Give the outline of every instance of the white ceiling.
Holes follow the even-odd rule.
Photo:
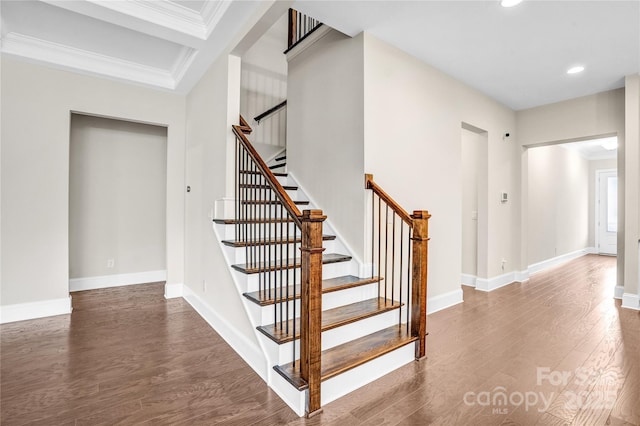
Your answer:
[[[516,110],[586,95],[624,86],[624,76],[640,72],[640,0],[562,1],[527,0],[512,9],[501,8],[498,1],[324,1],[299,0],[292,6],[349,35],[355,35],[364,30],[400,48]],[[265,4],[258,1],[141,0],[117,1],[93,0],[1,0],[2,52],[67,69],[102,75],[186,94],[255,12]],[[585,72],[568,76],[564,71],[574,64],[585,65]]]
[[[563,148],[577,152],[583,157],[588,160],[617,159],[617,137],[613,136],[614,137],[601,138],[575,142],[559,144],[559,146]]]

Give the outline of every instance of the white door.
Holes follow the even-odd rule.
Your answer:
[[[617,171],[602,171],[598,172],[598,195],[597,202],[598,220],[597,224],[598,242],[598,250],[600,254],[617,255],[617,229],[618,225],[617,204],[617,190],[618,186]]]

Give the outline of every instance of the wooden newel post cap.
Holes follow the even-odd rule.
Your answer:
[[[323,210],[304,210],[301,217],[302,221],[321,222],[325,220],[327,216],[323,215]]]
[[[432,216],[431,215],[427,210],[421,211],[423,210],[414,210],[412,216],[413,219],[428,219]]]

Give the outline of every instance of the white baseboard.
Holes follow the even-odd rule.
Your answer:
[[[7,323],[65,314],[70,314],[72,310],[72,301],[71,296],[63,298],[46,300],[42,301],[10,305],[0,306],[0,323]]]
[[[624,287],[622,286],[616,286],[614,292],[614,298],[617,299],[623,299],[624,289]]]
[[[461,284],[463,285],[472,287],[476,287],[476,283],[477,277],[473,275],[463,273],[462,275],[461,273]]]
[[[625,308],[629,309],[638,310],[640,311],[640,296],[635,294],[629,293],[624,293],[622,297],[622,307]]]
[[[184,285],[181,283],[166,283],[165,286],[165,290],[164,295],[165,299],[167,299],[183,297],[183,289]]]
[[[598,254],[599,252],[597,248],[595,247],[587,247],[585,250],[586,253],[589,254]]]
[[[462,285],[473,287],[480,291],[491,291],[514,282],[524,282],[529,280],[529,270],[523,271],[513,271],[499,276],[486,279],[481,278],[468,274],[461,274],[461,281]]]
[[[486,278],[476,278],[476,290],[483,291],[487,292],[492,291],[515,282],[515,272],[509,272],[495,277],[484,279]]]
[[[69,291],[72,292],[122,286],[148,283],[166,281],[167,270],[159,270],[157,271],[148,271],[135,273],[119,274],[81,278],[69,279]]]
[[[544,270],[558,265],[580,257],[585,255],[591,252],[592,248],[586,248],[572,252],[529,265],[528,270],[531,275],[540,272]]]
[[[428,315],[450,307],[463,302],[463,293],[462,289],[458,289],[441,295],[427,298],[427,313]]]
[[[248,339],[231,324],[225,319],[219,315],[204,301],[185,284],[182,288],[183,297],[196,311],[235,351],[263,380],[267,381],[267,364],[261,349],[257,344],[252,342]]]

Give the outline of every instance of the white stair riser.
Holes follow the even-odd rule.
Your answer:
[[[300,243],[294,244],[276,245],[249,247],[248,249],[253,251],[248,255],[261,259],[275,260],[280,258],[284,259],[296,257],[300,258]],[[243,264],[246,262],[247,252],[247,248],[243,247],[229,247],[235,251],[229,256],[235,256],[229,258],[234,259],[233,264]],[[336,253],[335,246],[335,242],[331,240],[323,241],[325,253]]]
[[[359,321],[329,330],[322,332],[322,349],[323,351],[389,327],[398,324],[398,310],[395,310],[363,319]],[[293,354],[292,346],[294,342],[288,342],[279,344],[263,334],[259,335],[263,342],[263,346],[268,352],[268,354],[275,364],[282,365],[291,362]],[[299,346],[299,339],[295,339],[295,349],[296,359],[300,357]]]
[[[323,382],[321,386],[321,405],[323,406],[403,366],[415,360],[415,344],[411,343],[366,363],[362,365]]]
[[[348,275],[357,275],[358,271],[357,272],[358,267],[355,261],[351,260],[351,261],[332,263],[323,265],[323,279],[328,279]],[[300,283],[301,275],[300,267],[295,269],[295,272],[293,268],[282,272],[282,282],[280,278],[280,271],[278,271],[277,279],[274,283],[273,286],[281,282],[287,283],[287,273],[289,278],[288,283],[291,285]],[[247,280],[244,292],[252,292],[260,290],[260,285],[263,281],[263,277],[259,276],[262,274],[241,274],[245,277],[243,281]]]
[[[321,405],[325,405],[411,362],[415,360],[415,344],[411,343],[328,380],[321,383]],[[307,391],[299,391],[295,388],[274,370],[270,370],[269,385],[299,416],[303,416],[306,410]]]
[[[298,298],[295,303],[292,301],[280,303],[273,305],[261,306],[253,302],[249,301],[253,306],[249,307],[252,312],[252,318],[256,319],[258,325],[268,325],[281,318],[282,311],[282,318],[292,319],[300,316],[300,304]],[[377,297],[377,292],[375,288],[375,284],[370,284],[345,290],[323,294],[323,311]],[[402,311],[402,320],[406,321],[406,315],[404,312],[405,306]]]
[[[281,235],[286,235],[288,226],[289,237],[293,237],[297,233],[298,237],[302,234],[294,222],[288,222],[286,223],[272,223],[260,224],[260,230],[259,230],[261,238],[269,237],[274,238]],[[219,230],[218,232],[224,240],[236,240],[236,224],[216,224]],[[247,230],[244,224],[238,225],[244,228],[238,232],[240,237],[241,237],[250,231],[248,229],[252,224],[247,225]],[[255,232],[258,232],[257,228]]]

